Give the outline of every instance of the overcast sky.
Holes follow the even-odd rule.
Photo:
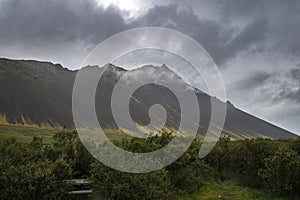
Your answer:
[[[228,99],[237,107],[286,129],[300,134],[300,9],[300,1],[295,0],[285,1],[274,0],[266,1],[251,0],[247,1],[199,0],[190,1],[180,0],[161,1],[141,0],[126,1],[122,0],[46,0],[0,0],[0,57],[45,60],[61,64],[71,69],[77,69],[90,50],[94,48],[98,43],[113,35],[125,30],[137,27],[155,26],[173,29],[188,35],[200,43],[208,52],[218,65],[224,80]]]

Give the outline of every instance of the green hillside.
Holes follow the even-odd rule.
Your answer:
[[[44,144],[52,144],[53,142],[53,136],[60,131],[62,131],[62,129],[49,128],[45,127],[30,126],[16,125],[10,124],[12,125],[4,124],[0,124],[0,138],[14,138],[21,142],[23,142],[27,143],[31,142],[34,137],[42,138]],[[130,136],[117,131],[116,130],[106,129],[105,132],[109,139],[113,140],[125,138]]]
[[[38,137],[43,139],[44,143],[52,143],[54,134],[59,131],[55,129],[51,128],[43,128],[30,126],[10,125],[6,125],[0,124],[0,138],[15,138],[19,141],[28,143],[28,142],[32,141],[33,137]]]

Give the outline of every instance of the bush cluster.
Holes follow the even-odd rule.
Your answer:
[[[274,140],[258,138],[234,141],[227,137],[222,137],[211,152],[203,159],[199,159],[198,152],[201,146],[201,139],[196,139],[185,153],[176,161],[163,169],[151,173],[137,174],[124,173],[110,168],[97,161],[84,147],[75,131],[61,131],[54,136],[54,143],[50,145],[44,145],[40,138],[34,138],[30,144],[18,142],[14,139],[0,139],[0,187],[1,199],[67,199],[71,198],[68,192],[71,188],[65,180],[77,178],[90,179],[94,197],[105,197],[111,199],[170,199],[178,193],[192,193],[198,190],[207,183],[218,181],[232,180],[246,186],[261,189],[273,194],[283,195],[300,196],[300,139],[280,140]],[[174,138],[169,134],[162,134],[162,136],[143,139],[123,139],[114,141],[115,145],[132,152],[149,152],[161,148],[170,142]]]

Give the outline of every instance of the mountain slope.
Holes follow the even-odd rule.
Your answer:
[[[77,72],[68,70],[60,65],[55,65],[49,62],[0,59],[0,110],[1,122],[24,124],[35,124],[41,126],[45,125],[50,126],[57,126],[69,128],[74,128],[72,116],[72,92],[74,80]],[[166,67],[161,67],[145,66],[141,68],[130,71],[111,65],[109,65],[98,85],[96,96],[96,106],[97,115],[101,125],[106,128],[117,128],[116,124],[112,116],[110,98],[116,82],[124,73],[129,79],[136,78],[142,78],[143,74],[159,76],[170,81],[174,81],[183,89],[193,89],[174,73]],[[150,121],[148,114],[149,108],[154,104],[160,104],[167,110],[167,117],[166,126],[167,128],[176,130],[180,122],[180,108],[179,103],[173,93],[167,88],[154,84],[148,84],[135,91],[130,102],[130,112],[133,119],[139,125],[147,125]],[[231,104],[227,102],[227,115],[224,127],[223,133],[236,138],[267,137],[272,138],[287,138],[296,137],[295,135],[285,130],[259,119],[236,108]],[[210,115],[210,103],[211,97],[199,91],[196,94],[199,102],[201,119],[199,125],[198,134],[205,134],[209,123]],[[97,67],[88,66],[88,70],[104,70]],[[224,103],[214,98],[212,100]]]

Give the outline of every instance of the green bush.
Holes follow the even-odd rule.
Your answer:
[[[39,140],[34,139],[32,143],[28,145],[10,139],[8,140],[0,140],[0,189],[1,199],[68,199],[69,197],[67,193],[70,187],[65,183],[64,179],[72,177],[72,171],[69,165],[64,160],[60,159],[53,161],[48,160],[47,158],[42,156],[43,154],[42,146],[38,145],[33,145]]]
[[[266,190],[272,193],[275,193],[283,195],[296,195],[294,194],[300,195],[300,158],[297,153],[290,149],[285,147],[279,149],[274,155],[265,159],[264,168],[259,171],[259,174],[263,181],[264,186]]]
[[[201,142],[199,140],[195,140],[187,151],[177,160],[169,166],[166,167],[169,173],[172,185],[174,186],[174,188],[188,193],[192,193],[198,190],[208,182],[212,180],[215,172],[213,168],[207,164],[204,160],[200,160],[198,156],[198,152],[201,146]]]
[[[54,135],[54,143],[53,147],[48,150],[53,154],[49,156],[53,157],[54,155],[54,159],[58,159],[59,157],[63,157],[64,160],[71,166],[73,171],[73,175],[76,179],[77,177],[81,178],[89,176],[90,166],[94,160],[94,159],[91,154],[90,154],[82,143],[76,131],[61,131]]]
[[[45,145],[40,138],[35,138],[29,143],[18,142],[14,139],[0,139],[0,185],[1,199],[66,199],[71,198],[67,193],[71,189],[65,180],[76,178],[90,178],[92,185],[93,195],[97,198],[103,196],[112,199],[166,199],[171,198],[178,193],[193,193],[212,181],[229,180],[260,189],[264,189],[270,193],[285,195],[300,195],[300,139],[280,140],[272,140],[259,138],[233,141],[228,137],[221,137],[211,152],[203,159],[199,159],[198,154],[202,140],[196,139],[182,156],[173,163],[165,168],[154,172],[142,174],[131,174],[114,170],[100,163],[88,152],[75,131],[63,131],[55,134],[52,145]],[[157,136],[145,139],[137,138],[129,138],[113,141],[115,145],[132,152],[150,152],[158,149],[169,143],[174,137],[170,134],[162,134],[162,136]],[[104,144],[99,150],[105,153],[107,149]],[[115,157],[112,152],[106,152]],[[91,142],[91,146],[97,146]]]
[[[127,199],[131,200],[140,199],[167,199],[171,192],[171,185],[168,173],[166,170],[161,170],[154,172],[142,174],[131,174],[118,171],[109,168],[99,163],[92,164],[92,175],[91,179],[93,183],[93,189],[95,198],[99,198],[103,197],[111,199]]]

